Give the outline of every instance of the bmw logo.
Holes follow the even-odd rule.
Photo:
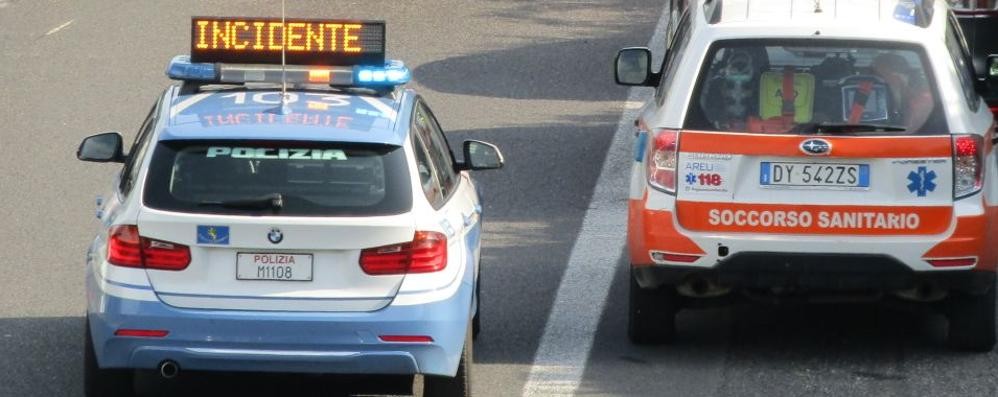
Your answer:
[[[826,155],[830,154],[832,146],[829,142],[823,139],[809,139],[804,141],[800,145],[800,150],[806,154],[815,156],[820,155]]]
[[[283,239],[283,234],[281,230],[277,228],[272,228],[268,234],[267,237],[270,242],[274,244],[276,244],[280,243]]]

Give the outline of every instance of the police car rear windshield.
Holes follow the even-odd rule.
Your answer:
[[[158,142],[153,156],[147,179],[144,196],[145,205],[155,209],[193,213],[295,216],[369,216],[407,213],[412,204],[409,176],[403,149],[398,146],[334,143],[254,141],[223,141],[183,140]]]
[[[700,75],[684,128],[696,130],[765,133],[893,134],[900,135],[948,133],[947,126],[933,76],[923,50],[919,47],[904,44],[810,39],[806,40],[729,40],[715,43],[710,50]]]

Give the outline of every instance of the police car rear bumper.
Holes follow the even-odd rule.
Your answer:
[[[665,285],[678,285],[694,278],[708,279],[724,287],[739,288],[794,288],[806,290],[855,291],[859,290],[878,291],[893,291],[909,289],[928,283],[939,288],[974,293],[982,293],[987,291],[995,277],[995,272],[978,270],[928,271],[916,271],[891,256],[870,254],[819,254],[768,252],[743,252],[734,254],[710,268],[676,265],[641,265],[633,268],[635,278],[641,287],[650,288]]]
[[[182,370],[279,372],[346,374],[424,374],[453,376],[458,366],[467,327],[472,291],[471,284],[463,283],[457,293],[446,300],[414,306],[389,306],[376,312],[356,313],[305,313],[191,310],[172,307],[157,301],[143,301],[124,299],[104,294],[96,303],[93,299],[88,314],[99,364],[104,368],[156,369],[165,360],[175,361]],[[115,331],[120,329],[165,330],[170,333],[162,338],[115,337]],[[426,343],[388,343],[379,338],[386,335],[403,336],[430,336],[434,341]]]

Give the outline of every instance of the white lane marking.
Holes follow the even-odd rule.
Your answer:
[[[45,33],[45,36],[49,36],[58,32],[74,23],[75,19],[74,20],[70,20],[57,27],[54,28]]]
[[[651,89],[631,89],[594,190],[590,205],[585,215],[581,229],[573,248],[545,327],[544,333],[534,359],[529,378],[523,389],[523,397],[574,395],[580,384],[622,249],[625,244],[627,211],[626,206],[631,165],[631,150],[630,139],[634,121],[639,115],[640,107],[633,104],[646,102],[652,95]],[[665,30],[669,14],[666,8],[662,13],[648,46],[658,51],[665,47]]]

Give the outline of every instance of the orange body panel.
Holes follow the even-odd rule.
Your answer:
[[[943,233],[949,228],[953,210],[951,206],[933,206],[929,207],[816,205],[758,204],[741,204],[710,202],[678,201],[677,208],[680,223],[684,228],[696,231],[737,232],[759,232],[785,234],[886,236],[893,235],[929,235]]]
[[[808,139],[818,137],[830,143],[832,148],[828,157],[839,158],[925,158],[951,157],[952,143],[950,136],[903,136],[881,137],[835,137],[829,136],[771,135],[728,133],[717,133],[693,131],[683,131],[680,137],[680,150],[684,152],[795,157],[812,157],[799,150],[799,144]],[[723,135],[723,145],[718,145],[719,135]]]
[[[658,250],[673,253],[691,255],[704,255],[704,251],[688,237],[681,234],[675,227],[672,212],[668,211],[649,210],[645,208],[645,199],[635,200],[631,199],[629,203],[628,224],[628,249],[630,256],[630,260],[633,266],[648,266],[652,264],[649,254],[649,250]]]

